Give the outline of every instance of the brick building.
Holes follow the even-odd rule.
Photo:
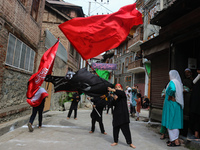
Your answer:
[[[53,69],[53,75],[60,76],[65,76],[68,70],[71,71],[76,71],[79,69],[80,59],[81,58],[79,54],[73,47],[65,36],[61,31],[58,26],[59,25],[73,18],[80,17],[84,17],[82,7],[62,1],[63,0],[46,0],[45,3],[45,7],[43,17],[42,26],[41,39],[39,51],[40,52],[39,56],[37,56],[41,58],[42,54],[55,43],[58,37],[60,38],[60,43],[61,43],[58,48]],[[49,94],[48,98],[46,99],[45,106],[44,110],[59,110],[59,100],[61,96],[64,92],[53,93],[52,91],[53,91],[51,83],[43,83],[47,85],[49,84],[48,89],[46,88]],[[36,66],[38,67],[40,62],[39,58]]]
[[[0,122],[7,121],[26,114],[30,114],[30,107],[26,102],[26,98],[27,82],[32,74],[35,72],[35,62],[37,58],[38,49],[40,40],[42,20],[42,15],[44,10],[45,2],[44,0],[5,0],[0,2],[0,67]]]

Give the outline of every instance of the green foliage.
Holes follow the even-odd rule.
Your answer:
[[[62,94],[60,98],[59,99],[59,105],[62,106],[63,106],[65,102],[70,102],[71,101],[73,96],[73,92],[67,92],[63,94]]]

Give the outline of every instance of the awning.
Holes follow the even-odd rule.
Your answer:
[[[53,46],[56,42],[57,40],[54,36],[50,31],[46,29],[45,32],[46,36],[45,41],[45,47],[48,49]],[[68,55],[67,56],[67,51],[61,43],[60,42],[56,55],[57,56],[63,60],[63,61],[67,63],[67,59]]]
[[[128,72],[136,73],[145,72],[145,68],[143,67],[136,67],[138,68],[128,69]]]
[[[140,40],[136,42],[127,48],[130,49],[128,50],[135,52],[140,51],[140,44],[142,44],[144,42]]]

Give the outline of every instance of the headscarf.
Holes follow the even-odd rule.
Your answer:
[[[178,102],[181,106],[183,110],[184,106],[183,93],[183,85],[179,74],[178,71],[174,70],[171,70],[169,73],[170,81],[173,81],[175,85],[176,89],[175,97],[177,104]]]
[[[117,85],[118,86],[119,86],[123,89],[122,85],[118,83],[118,84],[115,85],[115,89]]]

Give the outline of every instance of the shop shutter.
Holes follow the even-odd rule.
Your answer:
[[[161,93],[164,88],[169,81],[169,53],[167,50],[167,52],[160,54],[155,57],[151,60],[151,94],[151,101],[152,107],[162,107],[163,105],[164,98],[161,98]]]

